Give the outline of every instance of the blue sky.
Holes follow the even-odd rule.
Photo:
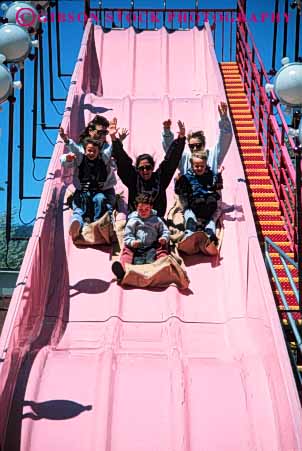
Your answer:
[[[261,1],[257,0],[248,0],[248,14],[249,24],[267,71],[271,68],[272,37],[273,25],[270,17],[274,10],[274,0]],[[33,178],[44,179],[49,160],[37,160],[34,167],[31,155],[32,127],[31,117],[32,91],[26,87],[26,108],[25,147],[25,181],[24,194],[28,196],[39,196],[43,186],[43,180],[38,181]],[[78,22],[61,24],[61,61],[63,73],[72,73],[77,56],[83,30],[82,24]],[[0,140],[1,157],[0,176],[0,186],[5,187],[7,167],[7,102],[0,114],[0,127],[1,131]],[[56,102],[52,104],[48,99],[48,88],[46,88],[46,121],[48,125],[59,126],[64,108],[64,102]],[[52,152],[57,133],[53,131],[46,130],[47,138],[39,126],[37,153],[42,156],[50,156]],[[16,130],[14,146],[14,168],[13,201],[14,208],[19,211],[21,205],[18,198],[19,151],[18,147],[19,141],[18,130]],[[23,221],[28,222],[34,218],[38,204],[37,200],[24,200],[22,204],[21,217]],[[235,0],[199,0],[199,8],[234,8]],[[83,0],[60,1],[60,11],[67,13],[71,12],[76,15],[83,11]],[[55,76],[54,90],[56,98],[66,96],[69,83],[69,77],[63,77],[61,81]],[[195,8],[195,0],[166,0],[166,8]],[[135,0],[135,7],[148,8],[162,7],[164,1],[156,0]],[[103,7],[129,7],[130,0],[103,0]],[[33,75],[33,62],[26,60],[26,84],[30,85]],[[6,211],[6,191],[0,193],[0,212]],[[47,52],[45,52],[45,87],[49,86]],[[289,56],[292,56],[294,34],[292,31],[288,40]],[[294,13],[290,8],[289,28],[294,30]],[[268,13],[269,17],[265,22],[261,24],[261,15],[264,11]],[[282,38],[280,29],[278,44],[279,54],[282,50]],[[17,118],[19,113],[18,94],[15,106]],[[284,0],[280,0],[280,13],[284,8]],[[56,69],[56,58],[55,45],[53,45],[54,50],[53,57]],[[280,68],[280,56],[276,61],[276,66]],[[45,31],[44,46],[47,42],[47,35]],[[92,6],[97,5],[97,1],[92,0]],[[37,112],[40,116],[40,105]],[[38,124],[41,119],[38,115]],[[283,17],[281,23],[283,28]]]

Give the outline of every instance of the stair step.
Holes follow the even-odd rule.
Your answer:
[[[275,269],[278,270],[283,269],[284,271],[284,268],[283,264],[278,264],[274,265]],[[288,268],[292,271],[297,271],[297,270],[294,265],[288,264]]]
[[[284,326],[288,326],[289,324],[288,320],[284,319],[283,318],[282,322]],[[297,326],[301,326],[302,324],[302,320],[300,319],[298,319],[294,322],[297,322],[295,323],[299,325]],[[299,371],[301,371],[300,368]]]
[[[291,285],[290,282],[287,277],[282,277],[284,278],[279,279],[279,282],[283,291],[285,290],[289,290],[291,289]],[[274,289],[278,289],[276,283],[273,277],[272,280],[272,286],[276,288]],[[295,282],[295,283],[297,287],[297,282]]]
[[[280,254],[277,252],[269,252],[269,255],[272,257],[279,257],[280,260]],[[294,259],[294,253],[292,252],[288,252],[286,253],[289,258]]]
[[[271,180],[270,179],[269,176],[263,175],[258,176],[250,175],[248,173],[248,179],[252,181],[255,180],[259,181],[259,183],[266,183]]]
[[[250,123],[250,124],[243,126],[235,126],[236,130],[241,134],[242,130],[243,132],[246,131],[253,130],[254,132],[255,128],[255,127],[253,123]]]
[[[228,80],[232,80],[232,79],[237,81],[241,83],[242,83],[242,79],[241,78],[240,73],[234,72],[230,73],[228,73],[226,77],[225,74],[223,77],[224,81],[227,77]]]
[[[258,168],[252,169],[254,168],[248,168],[248,172],[247,177],[249,178],[255,176],[261,176],[261,173],[263,176],[267,176],[268,172],[266,168]]]
[[[250,194],[253,198],[255,200],[259,201],[261,199],[276,199],[276,197],[274,193],[272,192],[256,193],[258,192],[251,192],[251,194]]]
[[[265,164],[263,160],[261,161],[262,160],[256,161],[258,160],[251,160],[247,161],[244,161],[244,165],[251,168],[252,170],[253,166],[262,166],[263,171],[264,170],[267,171],[266,167],[265,169]],[[261,168],[257,168],[257,170],[261,169]]]
[[[284,230],[269,230],[265,231],[265,236],[272,237],[274,237],[275,238],[271,240],[275,243],[278,241],[281,241],[289,245],[289,243],[287,240],[287,232]]]
[[[279,210],[275,210],[267,211],[265,210],[261,211],[258,207],[257,211],[254,211],[254,215],[255,214],[257,218],[256,221],[268,221],[268,222],[272,220],[273,217],[275,219],[281,217],[281,214]]]
[[[291,249],[288,241],[281,241],[273,240],[275,244],[283,250],[283,252],[287,253],[290,252]],[[260,240],[260,244],[264,245],[264,241],[262,240]]]
[[[248,185],[251,190],[255,190],[259,189],[264,190],[272,190],[272,185],[270,184],[262,184],[256,183],[258,184],[252,183]]]
[[[228,96],[235,93],[239,93],[246,98],[244,90],[242,86],[229,85],[228,87],[226,84],[225,89],[226,93]]]
[[[263,210],[270,207],[271,208],[279,208],[279,203],[276,201],[266,201],[264,202],[254,201],[253,204],[256,208],[259,208]]]
[[[236,120],[237,122],[237,119],[249,119],[251,122],[253,119],[251,113],[241,112],[239,111],[235,111],[237,112],[233,112],[232,115],[235,121]]]
[[[286,283],[288,282],[289,284],[289,280],[287,276],[283,276],[285,277],[279,277],[278,279],[280,283]],[[293,281],[296,283],[298,283],[298,277],[293,277]],[[273,282],[275,280],[274,277],[272,278]]]
[[[264,161],[262,155],[260,154],[251,153],[249,156],[248,154],[242,155],[244,162],[251,162],[255,161],[259,162],[264,163]]]
[[[259,154],[263,155],[261,146],[257,145],[251,145],[245,141],[241,143],[240,148],[240,153],[243,155],[249,155],[253,153],[258,154],[259,156]]]
[[[266,223],[264,224],[261,220],[260,222],[256,221],[256,223],[259,228],[263,234],[264,235],[270,235],[269,231],[270,232],[275,232],[273,233],[277,234],[281,232],[284,231],[284,225],[283,221],[265,221]],[[270,224],[270,222],[278,222],[278,224]]]
[[[281,260],[280,261],[280,257],[273,257],[271,256],[272,263],[275,265],[280,264]]]
[[[256,222],[262,229],[273,230],[277,231],[284,230],[284,222],[281,220],[260,220],[262,219],[256,221]],[[275,229],[272,228],[274,227]],[[281,226],[281,229],[280,228]]]
[[[281,278],[283,277],[284,278],[288,279],[287,274],[284,268],[280,269],[277,269],[275,264],[275,266],[274,267],[278,277]],[[290,273],[293,278],[298,281],[298,272],[295,268],[294,270],[289,270]]]

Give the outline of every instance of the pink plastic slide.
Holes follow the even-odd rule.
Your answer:
[[[200,256],[185,259],[191,288],[182,294],[175,286],[160,290],[121,289],[113,279],[109,249],[75,248],[68,235],[70,212],[63,204],[64,196],[72,175],[61,171],[59,157],[63,151],[63,144],[58,141],[51,161],[34,229],[6,320],[0,342],[0,427],[1,451],[246,451],[296,451],[302,449],[301,409],[275,305],[257,237],[245,184],[237,180],[245,177],[234,139],[225,161],[223,201],[228,205],[235,204],[235,211],[224,216],[225,229],[220,261]],[[151,152],[159,163],[163,156],[161,141],[161,122],[170,116],[175,130],[177,119],[183,120],[188,128],[205,130],[209,148],[218,140],[218,103],[226,98],[209,28],[167,34],[165,30],[135,33],[133,29],[105,33],[88,22],[74,72],[62,125],[75,140],[84,124],[98,113],[110,118],[117,115],[120,125],[130,128],[130,135],[125,144],[127,150],[134,158],[138,153]],[[169,190],[170,206],[173,199],[173,182]]]

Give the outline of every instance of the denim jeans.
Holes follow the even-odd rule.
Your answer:
[[[123,247],[120,259],[121,265],[125,268],[126,263],[131,264],[137,265],[151,263],[161,258],[165,257],[169,255],[168,250],[168,246],[163,246],[155,244],[155,246],[150,248],[140,248],[136,249],[125,246]]]
[[[156,260],[156,251],[155,247],[149,247],[147,248],[138,248],[134,250],[134,254],[133,263],[134,265],[138,265],[152,263]]]
[[[102,217],[108,210],[111,215],[115,201],[115,191],[113,187],[109,189],[99,193],[87,192],[83,192],[77,189],[73,197],[72,206],[73,209],[72,222],[76,220],[80,223],[82,228],[84,221],[95,221]]]
[[[197,218],[194,212],[190,209],[186,209],[184,212],[185,226],[185,232],[187,236],[191,235],[193,233],[198,230],[198,225]],[[215,235],[216,233],[216,225],[214,220],[210,219],[207,223],[206,221],[203,230],[210,236]]]

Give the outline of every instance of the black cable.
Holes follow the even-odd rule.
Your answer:
[[[29,222],[22,221],[24,220],[21,217],[22,204],[22,200],[20,200],[20,206],[18,214],[19,219],[23,226],[24,225],[26,226],[30,225],[34,222],[36,218],[35,218]]]
[[[53,148],[55,145],[55,143],[53,143],[43,128],[42,129],[42,130],[45,136]]]
[[[46,177],[45,176],[40,179],[35,176],[35,168],[36,170],[35,160],[33,160],[32,178],[36,181],[40,182],[45,180]]]
[[[63,80],[61,79],[63,78],[59,78],[59,79],[63,86],[66,92],[68,92],[68,89],[65,84]]]
[[[51,101],[52,104],[55,110],[58,115],[63,116],[64,112],[61,113],[57,108],[57,107],[54,102],[55,101]]]

